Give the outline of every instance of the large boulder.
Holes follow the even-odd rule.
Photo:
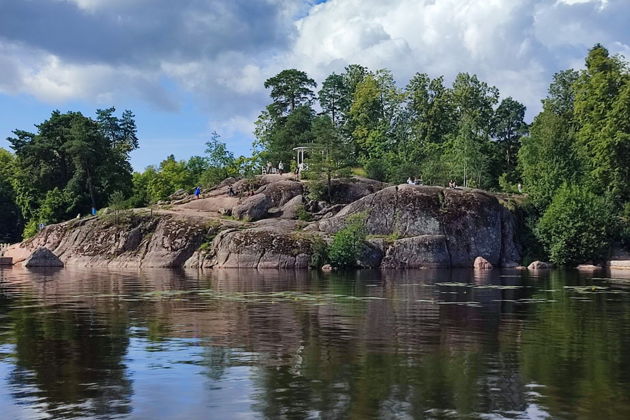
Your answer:
[[[293,198],[284,204],[281,209],[281,217],[284,219],[297,219],[299,210],[304,208],[303,197],[302,195],[298,195]]]
[[[264,194],[269,198],[272,207],[281,207],[289,201],[299,195],[303,195],[303,186],[301,182],[291,180],[282,179],[263,185],[256,190],[255,194]]]
[[[44,247],[39,247],[24,261],[24,266],[29,268],[38,267],[64,267],[64,263],[53,253],[48,249]]]
[[[403,239],[421,237],[415,241],[404,241],[394,245],[390,257],[386,256],[383,263],[392,269],[398,262],[400,267],[423,266],[441,266],[472,267],[476,257],[481,256],[495,266],[520,260],[520,253],[514,237],[514,217],[498,201],[495,197],[485,192],[476,190],[457,190],[423,186],[401,185],[386,188],[358,200],[347,206],[334,216],[320,221],[310,226],[308,230],[319,230],[332,235],[345,226],[349,217],[356,214],[364,214],[366,218],[365,225],[368,234],[383,236],[394,235]],[[414,249],[412,244],[417,244],[420,256],[413,256]],[[434,238],[427,243],[428,237]],[[430,257],[431,252],[437,253]],[[443,241],[435,238],[442,237]]]
[[[350,178],[334,179],[331,183],[331,198],[332,204],[349,204],[361,198],[374,193],[382,189],[388,185],[385,183],[367,178],[359,177],[352,177]]]
[[[488,270],[493,269],[493,265],[483,257],[477,257],[474,261],[474,262],[473,266],[475,270]]]
[[[553,268],[552,264],[546,262],[538,261],[533,261],[527,268],[530,270],[545,270]]]
[[[257,194],[247,198],[232,208],[232,216],[233,216],[240,220],[247,220],[252,221],[259,220],[265,217],[268,211],[272,206],[272,202],[266,194]]]

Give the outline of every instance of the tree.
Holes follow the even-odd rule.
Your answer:
[[[522,138],[522,145],[518,153],[518,162],[517,167],[523,181],[524,188],[532,202],[540,211],[544,211],[551,201],[556,191],[563,183],[576,184],[581,182],[582,174],[582,164],[577,154],[576,145],[575,126],[573,119],[574,90],[573,85],[578,75],[573,71],[565,71],[555,74],[548,91],[548,96],[543,101],[543,111],[535,117],[528,136]]]
[[[15,158],[11,153],[4,149],[0,148],[0,216],[0,242],[13,242],[18,240],[21,232],[22,226],[21,215],[16,200],[16,193],[14,187],[15,173],[16,169],[15,162]]]
[[[585,166],[589,184],[595,191],[606,192],[617,198],[618,205],[630,201],[630,129],[630,74],[628,70],[628,64],[619,57],[610,57],[608,51],[602,46],[598,44],[590,50],[586,60],[586,69],[581,72],[574,85],[575,94],[574,111],[575,121],[578,127],[577,136],[577,150]]]
[[[604,197],[594,194],[584,187],[575,185],[569,186],[565,184],[560,188],[540,220],[537,227],[537,234],[549,253],[551,260],[555,263],[563,265],[577,264],[589,261],[599,261],[605,257],[609,248],[615,223],[611,205]]]
[[[56,222],[79,213],[87,213],[92,208],[97,208],[107,204],[110,194],[117,190],[131,194],[131,169],[127,154],[120,151],[108,136],[116,136],[115,119],[111,114],[113,110],[101,111],[96,121],[75,112],[61,113],[55,110],[49,119],[38,125],[36,134],[20,130],[14,130],[14,137],[8,139],[16,155],[16,175],[15,184],[16,200],[25,219],[29,220],[40,216],[39,209],[49,192],[57,188],[68,202],[64,212],[56,211],[51,213],[60,220],[48,220],[48,222]]]
[[[349,154],[346,146],[342,140],[331,119],[328,115],[323,115],[316,118],[313,124],[313,130],[314,140],[309,159],[310,172],[319,176],[323,176],[326,182],[328,198],[328,202],[332,202],[331,191],[332,193],[332,177],[340,175],[343,170],[349,166]]]
[[[524,120],[526,107],[509,96],[508,98],[503,99],[494,113],[492,123],[492,136],[498,145],[499,159],[500,163],[495,171],[496,176],[504,173],[512,178],[516,178],[515,174],[518,151],[521,145],[520,140],[527,131],[527,125]]]
[[[323,112],[329,114],[331,120],[334,127],[338,127],[344,124],[345,114],[349,108],[351,102],[351,98],[349,94],[349,89],[345,82],[344,76],[333,73],[326,78],[319,93],[319,102]]]
[[[294,69],[289,69],[282,71],[275,76],[266,80],[263,86],[268,89],[271,88],[271,97],[274,101],[271,106],[274,114],[278,116],[293,112],[295,108],[301,105],[310,105],[314,97],[314,92],[312,89],[316,87],[315,81],[309,77],[305,72]]]

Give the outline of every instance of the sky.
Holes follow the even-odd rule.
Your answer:
[[[304,70],[319,83],[331,72],[341,73],[347,64],[362,64],[372,69],[389,68],[402,88],[416,71],[453,80],[458,72],[469,72],[500,89],[502,97],[510,96],[527,105],[529,121],[540,109],[540,103],[555,72],[569,68],[581,69],[587,50],[599,41],[613,53],[630,57],[630,0],[166,0],[0,0],[0,147],[10,147],[4,139],[15,129],[35,130],[33,125],[46,120],[53,109],[79,111],[91,117],[97,108],[131,109],[135,113],[141,147],[132,154],[132,164],[137,171],[172,154],[181,160],[202,153],[212,131],[217,131],[235,154],[250,154],[255,119],[270,99],[263,82],[285,68]]]

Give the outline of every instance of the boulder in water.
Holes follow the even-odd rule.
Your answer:
[[[31,268],[32,267],[63,267],[64,263],[53,253],[48,249],[44,247],[40,247],[35,250],[25,261],[25,267]]]
[[[486,270],[493,269],[493,265],[488,261],[484,258],[479,256],[474,261],[474,265],[473,265],[475,270]]]
[[[553,266],[549,263],[540,261],[533,261],[528,267],[529,270],[540,270],[551,269],[552,267]]]

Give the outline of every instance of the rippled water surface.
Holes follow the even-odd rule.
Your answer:
[[[630,418],[630,290],[609,282],[605,273],[580,274],[576,271],[555,271],[537,276],[524,272],[495,270],[480,277],[469,271],[354,272],[325,275],[316,272],[220,270],[205,273],[163,270],[129,272],[84,270],[31,271],[13,268],[0,269],[0,419],[124,418],[133,419],[349,418],[354,419],[387,418]]]

